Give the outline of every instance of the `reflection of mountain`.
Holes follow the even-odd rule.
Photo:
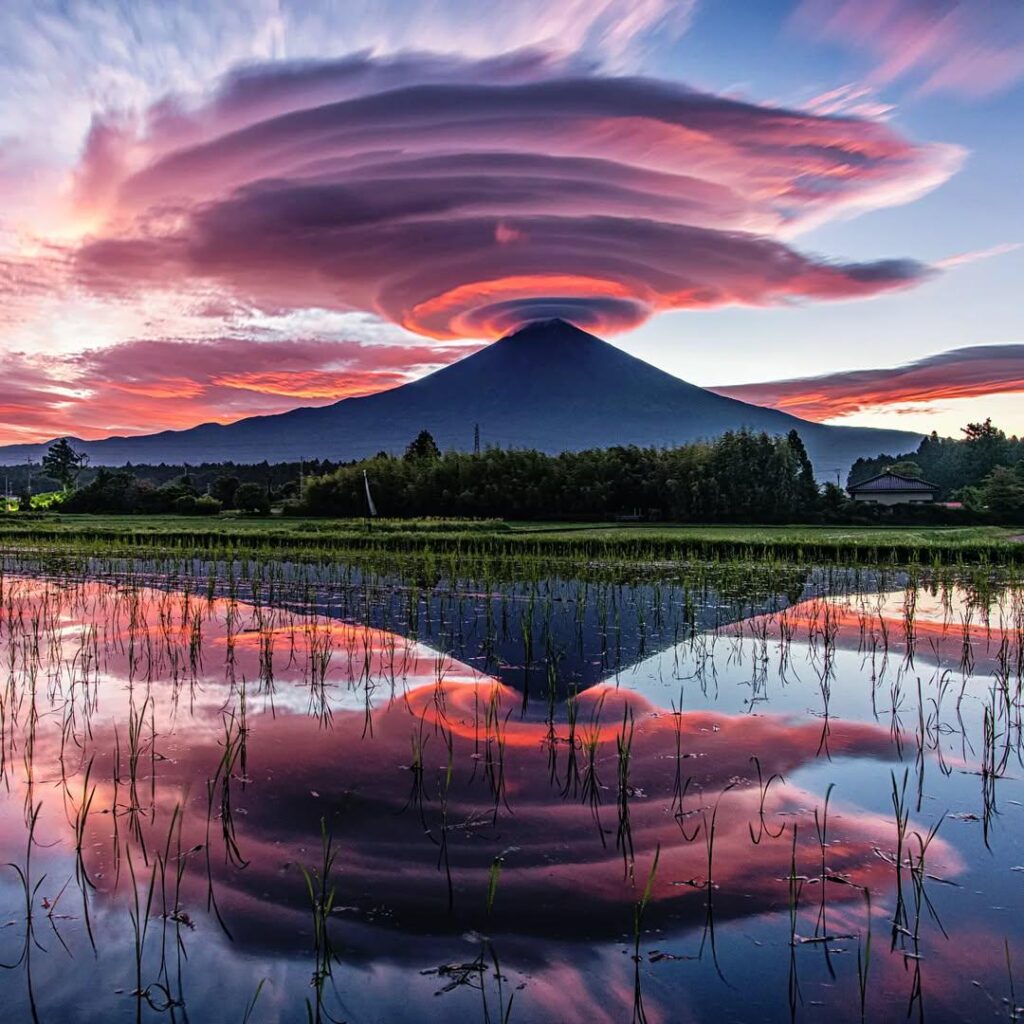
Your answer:
[[[519,692],[383,631],[217,599],[207,603],[156,590],[119,591],[93,582],[71,591],[26,581],[19,600],[53,601],[66,664],[78,660],[83,626],[103,626],[102,716],[92,719],[85,751],[108,755],[115,746],[114,728],[140,711],[151,716],[162,760],[150,764],[155,816],[144,814],[139,826],[156,849],[181,793],[197,793],[185,810],[183,848],[203,850],[209,826],[215,843],[209,863],[223,914],[250,923],[242,932],[250,942],[288,945],[296,929],[274,927],[275,919],[303,909],[301,878],[283,866],[311,861],[309,845],[323,816],[334,831],[351,915],[419,933],[486,927],[486,896],[493,859],[503,856],[501,929],[514,933],[576,938],[618,934],[637,891],[628,871],[631,847],[640,865],[660,845],[662,869],[654,889],[655,915],[670,915],[678,923],[703,919],[703,890],[678,883],[707,876],[704,844],[688,841],[670,810],[681,807],[687,832],[725,791],[718,816],[714,870],[722,915],[757,913],[782,899],[780,884],[791,851],[786,843],[751,844],[749,828],[762,809],[774,824],[780,814],[807,816],[813,797],[779,782],[763,795],[750,775],[750,752],[758,751],[765,774],[787,774],[819,755],[820,724],[774,716],[732,716],[710,711],[670,715],[636,693],[596,684],[577,698],[575,724],[564,706],[548,721],[519,717]],[[859,878],[886,869],[869,851],[889,830],[885,821],[853,810],[846,815],[845,844],[834,852],[833,869]],[[887,729],[871,724],[836,722],[829,737],[832,755],[890,758],[895,747]],[[96,816],[87,848],[94,877],[114,878],[108,823]],[[628,817],[620,817],[617,748],[630,732]],[[130,798],[100,780],[98,806],[125,806]],[[35,758],[58,755],[60,729],[36,740]],[[800,862],[810,871],[816,851],[808,828]],[[196,863],[188,885],[197,901],[206,876]],[[215,782],[212,820],[206,800],[208,778]],[[248,865],[227,854],[229,837]],[[248,679],[244,709],[237,684]],[[448,870],[454,911],[448,911]]]
[[[552,577],[536,582],[477,584],[463,579],[454,586],[438,577],[411,579],[362,573],[356,568],[346,569],[344,583],[339,586],[333,570],[307,566],[273,579],[272,604],[301,615],[314,614],[358,629],[366,625],[443,652],[519,691],[541,709],[552,688],[557,701],[630,669],[649,656],[702,633],[784,609],[805,600],[829,585],[851,585],[841,570],[765,569],[757,564],[732,566],[717,573],[698,566],[679,566],[670,582],[621,584],[599,583]],[[205,589],[224,598],[233,586],[217,578],[217,565],[200,563],[194,568]],[[172,593],[177,585],[170,577],[148,576],[148,586]],[[272,600],[268,587],[257,587],[262,601]]]
[[[921,436],[906,432],[819,424],[715,394],[674,377],[565,322],[554,320],[532,324],[475,354],[413,383],[365,397],[347,399],[324,408],[304,408],[278,415],[250,417],[229,425],[206,424],[187,430],[75,443],[97,464],[217,461],[258,462],[318,457],[345,460],[368,457],[381,450],[400,451],[421,429],[429,429],[443,448],[469,450],[478,423],[484,443],[554,452],[618,445],[679,445],[744,427],[780,435],[797,428],[819,473],[831,479],[837,467],[844,471],[857,457],[915,448]],[[10,464],[41,456],[45,446],[21,445],[0,449],[0,461]]]
[[[415,634],[431,646],[442,648],[542,705],[553,684],[556,699],[597,684],[694,635],[762,614],[780,610],[812,593],[817,581],[815,574],[796,569],[768,584],[750,575],[741,588],[728,590],[705,583],[695,588],[684,583],[597,587],[575,581],[549,580],[540,588],[517,586],[503,609],[501,599],[478,595],[462,602],[457,623],[437,607],[432,614],[418,617]],[[392,628],[405,629],[392,621]]]
[[[804,600],[827,584],[820,570],[777,569],[766,575],[762,566],[736,566],[721,578],[702,570],[680,567],[673,582],[620,584],[590,583],[554,577],[539,582],[494,584],[489,588],[462,580],[457,587],[438,586],[439,580],[421,580],[418,585],[353,573],[344,596],[301,585],[290,595],[286,585],[276,582],[275,603],[369,625],[423,643],[501,681],[541,707],[552,691],[558,700],[626,671],[650,656],[701,633],[777,611]]]

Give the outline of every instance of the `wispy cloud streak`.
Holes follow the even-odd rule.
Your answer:
[[[866,51],[876,59],[870,80],[878,84],[907,79],[922,93],[953,93],[978,97],[1008,89],[1024,77],[1024,5],[1017,0],[801,0],[792,19],[797,28],[838,44]]]
[[[826,375],[711,388],[718,393],[756,404],[774,407],[804,418],[819,421],[831,420],[866,410],[916,403],[931,403],[945,400],[1024,392],[1024,344],[1008,344],[955,349],[895,368],[881,368],[835,373]]]

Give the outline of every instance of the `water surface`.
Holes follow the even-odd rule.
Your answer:
[[[1024,591],[1010,586],[956,586],[883,575],[844,580],[810,572],[754,592],[677,585],[604,588],[561,579],[542,588],[469,584],[443,602],[434,585],[372,589],[359,580],[346,596],[318,586],[273,593],[215,582],[193,587],[159,575],[73,579],[21,571],[3,575],[0,596],[0,861],[0,988],[9,1019],[55,1021],[320,1021],[568,1021],[1015,1020],[1024,927],[1020,704],[1024,642]]]

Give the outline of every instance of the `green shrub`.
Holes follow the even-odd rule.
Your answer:
[[[255,483],[244,483],[239,486],[235,493],[235,507],[242,511],[257,514],[267,514],[270,510],[270,502],[266,490],[262,485]]]
[[[204,495],[196,499],[196,514],[203,515],[216,515],[221,511],[222,503],[216,498],[208,495]]]
[[[185,495],[180,496],[174,500],[172,508],[175,513],[181,515],[197,515],[199,499],[192,495]]]

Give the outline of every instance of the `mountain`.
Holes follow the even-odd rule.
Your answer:
[[[675,377],[560,319],[530,324],[470,356],[414,382],[368,396],[346,399],[321,408],[301,408],[282,414],[251,417],[226,425],[208,423],[185,430],[91,441],[71,440],[96,465],[144,463],[297,461],[301,458],[359,459],[383,450],[399,453],[422,428],[430,431],[441,448],[470,449],[477,423],[483,445],[539,449],[549,453],[625,444],[669,446],[715,436],[740,427],[777,433],[799,430],[818,473],[824,480],[845,473],[856,457],[914,450],[922,436],[907,432],[821,425],[709,392]],[[47,444],[0,447],[0,464],[11,465],[42,456]]]

